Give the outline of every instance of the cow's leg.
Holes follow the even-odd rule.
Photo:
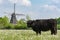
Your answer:
[[[39,31],[40,36],[41,35],[41,31]]]
[[[55,30],[54,29],[53,32],[55,36],[56,34]]]
[[[58,34],[57,33],[57,28],[54,28],[54,35]]]
[[[51,35],[53,35],[54,34],[52,28],[51,31]]]
[[[36,31],[36,35],[38,35],[38,31]]]
[[[51,32],[51,35],[53,35],[53,32]]]
[[[56,24],[52,26],[52,28],[53,26],[52,31],[55,36],[57,33],[57,25]]]

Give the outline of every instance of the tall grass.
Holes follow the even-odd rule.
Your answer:
[[[36,35],[36,33],[34,31],[30,30],[0,30],[0,40],[60,40],[60,31],[59,29],[57,35],[53,35],[49,34],[52,33],[50,31],[44,32],[43,31],[41,35]]]

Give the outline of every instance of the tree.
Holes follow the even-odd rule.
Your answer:
[[[57,27],[60,31],[60,17],[55,19],[57,20]]]
[[[3,20],[2,22],[3,18],[1,16],[0,18],[0,28],[4,27],[3,26],[3,22],[2,24]]]
[[[29,15],[26,16],[27,21],[31,19]]]
[[[9,24],[9,20],[8,17],[4,16],[3,19],[4,26],[8,25]]]
[[[4,28],[9,24],[9,20],[8,19],[5,15],[3,18],[0,18],[0,28]]]
[[[60,17],[58,18],[57,19],[57,24],[60,24]]]
[[[17,22],[19,23],[15,26],[15,29],[26,29],[27,28],[27,24],[26,24],[25,20],[21,19]]]

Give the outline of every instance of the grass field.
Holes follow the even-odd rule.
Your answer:
[[[0,40],[60,40],[60,31],[59,29],[57,35],[53,35],[49,34],[52,33],[50,31],[44,32],[42,32],[42,34],[37,36],[35,32],[31,30],[0,30]]]

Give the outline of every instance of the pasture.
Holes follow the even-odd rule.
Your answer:
[[[40,35],[36,35],[36,33],[34,31],[30,30],[0,30],[0,40],[60,40],[60,31],[59,29],[57,35],[53,35],[49,34],[52,32],[49,31],[40,33],[42,34]]]

